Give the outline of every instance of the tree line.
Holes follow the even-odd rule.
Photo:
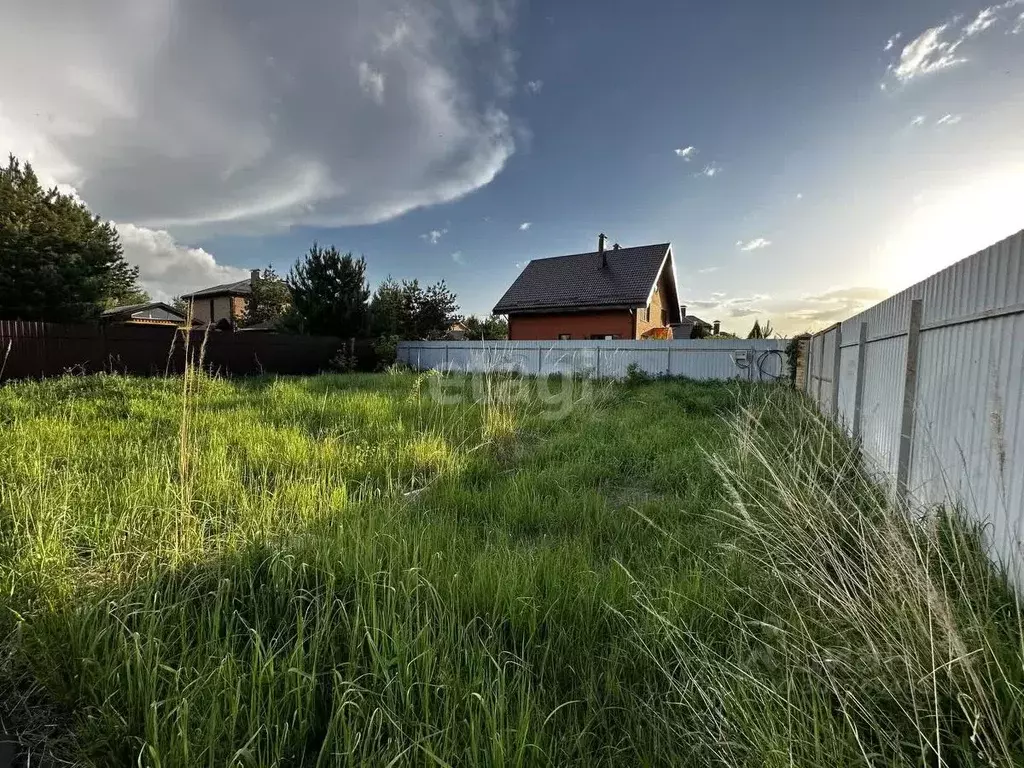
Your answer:
[[[93,321],[107,308],[146,303],[151,299],[138,283],[139,271],[127,262],[115,227],[89,211],[88,207],[74,196],[42,187],[30,164],[22,164],[12,155],[0,170],[0,318],[72,323]],[[252,283],[252,293],[240,323],[244,326],[261,325],[281,332],[346,337],[375,337],[384,348],[400,339],[440,339],[457,323],[461,322],[472,338],[507,338],[507,326],[502,318],[462,318],[456,295],[441,281],[424,287],[416,280],[385,279],[372,293],[366,278],[367,260],[315,243],[282,279],[270,265]],[[176,298],[175,303],[184,310],[186,303]]]

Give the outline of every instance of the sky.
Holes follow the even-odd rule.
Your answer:
[[[140,267],[140,280],[156,299],[236,279],[270,263],[282,274],[316,241],[366,257],[371,286],[384,278],[446,280],[466,313],[487,314],[529,259],[596,250],[599,232],[624,245],[672,242],[681,299],[692,313],[741,333],[758,317],[785,334],[824,327],[1024,228],[1024,0],[989,5],[938,0],[792,0],[782,5],[740,0],[719,3],[591,0],[345,0],[188,2],[184,0],[1,0],[0,150],[32,162],[41,179],[75,195],[117,226],[127,258]]]

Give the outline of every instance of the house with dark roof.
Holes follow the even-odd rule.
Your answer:
[[[115,307],[103,311],[100,318],[101,322],[106,323],[141,325],[164,325],[183,326],[186,322],[185,314],[164,302],[151,302],[149,303]]]
[[[236,325],[244,314],[248,300],[252,293],[252,280],[260,278],[260,270],[252,270],[250,279],[210,287],[179,297],[184,301],[191,304],[194,319],[208,323],[215,324],[223,320]]]
[[[606,235],[599,235],[598,251],[532,260],[493,309],[493,313],[508,316],[509,340],[622,339],[641,339],[657,328],[669,327],[681,321],[671,243],[624,248],[617,246],[606,248]]]
[[[718,335],[720,331],[720,324],[718,320],[710,323],[694,315],[687,314],[687,306],[683,304],[680,308],[681,321],[679,325],[673,326],[673,338],[680,339],[703,338]]]

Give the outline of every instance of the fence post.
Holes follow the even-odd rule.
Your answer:
[[[855,389],[855,397],[852,433],[855,440],[860,439],[862,432],[863,402],[866,373],[864,369],[867,337],[867,322],[860,322],[857,352],[857,373]]]
[[[667,349],[666,374],[667,377],[671,377],[671,359],[672,349],[670,345]]]
[[[911,302],[907,340],[903,403],[901,422],[896,484],[897,500],[901,503],[907,502],[912,455],[912,449],[915,421],[920,332],[923,312],[923,300],[914,298]]]
[[[537,376],[540,377],[542,370],[542,360],[543,350],[541,346],[538,346],[538,359]]]
[[[448,346],[446,343],[444,346],[444,357],[443,372],[447,374],[449,371],[449,351]]]
[[[832,379],[831,411],[834,420],[839,421],[839,392],[841,373],[841,356],[842,326],[840,322],[835,327],[834,355]]]
[[[600,379],[601,375],[600,358],[600,354],[601,350],[600,346],[597,346],[596,351],[596,373],[595,378]]]

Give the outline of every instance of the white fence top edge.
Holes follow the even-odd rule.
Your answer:
[[[434,349],[493,349],[500,348],[591,349],[622,349],[654,351],[672,349],[698,349],[716,350],[749,349],[770,351],[777,350],[784,350],[789,339],[681,340],[580,340],[509,341],[505,340],[491,341],[464,340],[440,341],[400,341],[398,347],[405,348]]]

